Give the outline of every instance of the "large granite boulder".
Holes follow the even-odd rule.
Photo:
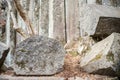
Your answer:
[[[9,50],[9,49],[4,43],[0,42],[0,70],[2,70],[5,66],[4,62],[8,54]],[[4,67],[3,68],[3,66],[4,66]]]
[[[91,50],[90,50],[88,54],[83,57],[82,58],[80,62],[80,66],[81,68],[89,73],[95,73],[104,75],[115,76],[120,76],[120,34],[116,33],[111,34],[110,36],[103,40],[99,42],[92,46]]]
[[[59,42],[53,39],[42,36],[34,36],[32,37],[31,37],[23,41],[16,46],[16,48],[14,63],[15,63],[13,67],[16,74],[19,75],[50,75],[60,72],[63,68],[64,63],[65,51],[64,49]]]
[[[120,33],[119,28],[120,30],[120,8],[100,5],[91,4],[93,5],[90,4],[88,5],[83,5],[80,9],[80,28],[81,36],[92,35],[98,34],[97,32],[100,32],[99,35],[102,36],[111,34],[114,32]],[[97,31],[96,30],[97,28]],[[108,31],[108,34],[107,33]]]

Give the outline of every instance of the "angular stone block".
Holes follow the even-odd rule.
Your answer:
[[[100,17],[99,19],[95,33],[93,36],[94,37],[98,37],[102,39],[103,38],[105,38],[114,32],[120,33],[120,18],[110,17]]]
[[[62,47],[60,43],[59,45],[59,42],[53,39],[42,36],[34,36],[32,37],[27,39],[17,45],[15,54],[14,65],[13,67],[16,74],[19,75],[52,75],[59,72],[63,70],[64,60],[65,55],[65,51],[63,47],[63,45]]]
[[[0,80],[64,80],[64,78],[60,77],[19,77],[15,76],[17,77],[13,76],[15,77],[11,76],[0,76]]]
[[[96,31],[96,28],[99,26],[97,26],[99,22],[99,21],[101,18],[99,17],[109,17],[114,18],[112,19],[118,18],[120,18],[120,14],[119,16],[120,12],[120,8],[116,8],[108,6],[99,5],[95,5],[94,4],[90,5],[83,5],[80,9],[80,24],[81,36],[92,35],[94,35]],[[109,25],[109,22],[106,22],[110,20],[105,20],[104,23],[108,23],[104,25],[104,26]],[[118,22],[120,20],[118,19],[117,19],[117,22],[114,23],[116,23],[114,26],[115,27],[116,24],[117,26],[119,23],[117,23]],[[103,26],[100,26],[100,28],[103,27]],[[113,27],[113,25],[110,26],[112,26]]]
[[[120,1],[118,0],[102,0],[102,5],[112,6],[117,7],[119,7],[120,5]]]
[[[87,71],[89,73],[95,73],[103,75],[116,76],[120,76],[120,34],[116,33],[111,34],[110,36],[103,40],[99,42],[92,46],[91,50],[86,54],[84,58],[83,56],[80,62],[80,67],[84,69],[83,70]]]

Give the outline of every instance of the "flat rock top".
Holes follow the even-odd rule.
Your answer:
[[[5,76],[0,76],[0,80],[66,80],[64,78],[56,77],[17,77]]]

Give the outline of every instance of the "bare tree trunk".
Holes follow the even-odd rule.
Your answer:
[[[11,42],[10,37],[11,33],[10,32],[10,11],[8,11],[7,14],[7,19],[6,24],[7,22],[6,27],[6,44],[9,48],[10,46],[10,40]],[[7,66],[10,66],[11,60],[11,54],[9,50],[6,61]]]
[[[49,37],[52,38],[53,38],[53,33],[54,35],[53,31],[53,27],[54,29],[53,24],[53,0],[49,0]]]

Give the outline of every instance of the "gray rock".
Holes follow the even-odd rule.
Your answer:
[[[9,49],[4,43],[0,42],[0,70],[3,65],[9,51]]]
[[[99,21],[97,25],[96,31],[95,31],[94,35],[91,36],[94,38],[98,38],[98,40],[101,40],[105,38],[114,32],[120,33],[120,26],[119,28],[120,24],[120,18],[110,17],[101,17],[100,16]]]
[[[118,0],[102,0],[102,5],[112,6],[117,7],[119,7],[120,5],[120,1]]]
[[[15,77],[11,76],[0,76],[0,80],[66,80],[64,78],[60,77],[17,77],[13,76]]]
[[[120,5],[120,1],[118,0],[83,0],[86,1],[87,4],[98,4],[102,5],[109,6],[119,7]],[[81,1],[82,0],[80,0],[80,1]]]
[[[67,79],[69,80],[120,80],[116,77],[112,77],[106,76],[101,76],[95,75],[95,77],[94,78],[90,77],[80,78],[82,77],[73,77]]]
[[[32,37],[27,39],[17,45],[15,54],[14,58],[15,57],[14,63],[15,63],[13,67],[16,74],[19,75],[51,75],[59,72],[62,71],[64,63],[65,51],[64,49],[59,42],[53,39],[42,36],[34,36]]]
[[[84,79],[80,77],[70,77],[72,78],[68,78],[68,80],[90,80],[88,79]]]
[[[80,62],[80,67],[84,69],[83,70],[87,71],[89,73],[95,73],[105,75],[116,76],[120,76],[120,34],[116,33],[111,34],[110,36],[103,40],[99,42],[92,46],[91,51],[88,51],[90,52],[86,54],[84,58],[83,56]]]
[[[109,28],[111,27],[115,27],[116,30],[117,28],[120,29],[119,27],[117,27],[115,26],[120,24],[118,23],[116,25],[116,21],[118,22],[120,20],[120,14],[119,16],[120,12],[120,8],[111,7],[109,6],[98,5],[92,4],[93,5],[88,4],[90,5],[83,5],[80,9],[80,28],[81,36],[84,36],[89,35],[87,36],[92,35],[94,35],[98,26],[100,26],[100,28],[102,28],[103,30],[104,26],[105,26],[105,27],[110,30]],[[102,25],[98,25],[99,21],[103,23],[103,21],[101,21],[100,21],[100,16],[101,17],[103,17],[101,20],[104,20],[103,19],[105,16],[106,20],[105,18],[104,21],[104,25],[103,27]],[[115,20],[114,23],[109,23],[112,22],[108,19]],[[108,24],[112,24],[113,25],[108,25]],[[105,31],[107,32],[109,30]],[[112,30],[111,32],[113,32]],[[110,17],[112,18],[109,18]]]

